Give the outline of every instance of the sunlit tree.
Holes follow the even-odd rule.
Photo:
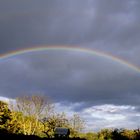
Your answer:
[[[48,98],[47,98],[43,96],[38,95],[35,95],[31,96],[25,96],[16,98],[16,102],[15,103],[11,105],[12,109],[12,111],[15,111],[19,113],[22,113],[22,115],[20,116],[16,114],[15,117],[16,118],[18,119],[21,125],[20,124],[23,134],[28,135],[32,135],[37,134],[37,133],[42,131],[43,130],[43,126],[41,122],[39,120],[44,117],[50,116],[50,115],[53,111],[54,106],[53,105]]]
[[[11,120],[11,112],[9,108],[8,109],[8,104],[2,101],[0,101],[0,128],[6,128],[7,126],[8,121]]]
[[[84,129],[85,125],[85,123],[83,119],[77,114],[73,114],[72,118],[70,119],[70,123],[71,135],[75,137],[78,136],[79,133]]]

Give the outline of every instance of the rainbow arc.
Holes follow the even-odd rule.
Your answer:
[[[93,49],[76,47],[70,46],[49,46],[51,47],[43,46],[39,46],[37,47],[33,47],[31,48],[18,50],[10,52],[5,54],[1,54],[0,57],[0,59],[4,59],[12,57],[18,55],[34,52],[49,51],[65,51],[78,52],[85,53],[96,56],[103,57],[112,61],[116,62],[125,66],[129,68],[134,70],[135,71],[140,73],[140,67],[137,66],[131,63],[130,63],[127,61],[120,58],[104,52],[98,51]]]

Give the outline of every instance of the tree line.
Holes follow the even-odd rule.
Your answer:
[[[0,134],[5,132],[9,134],[23,135],[26,136],[37,136],[41,138],[53,138],[54,136],[54,131],[56,127],[60,127],[69,128],[70,130],[70,137],[73,138],[79,138],[89,140],[140,140],[140,130],[139,128],[134,130],[123,129],[103,129],[98,132],[90,132],[84,133],[81,131],[85,128],[85,123],[81,116],[77,114],[71,114],[73,115],[69,118],[65,112],[60,113],[55,110],[55,106],[54,105],[49,98],[42,96],[34,95],[32,96],[27,96],[19,97],[14,101],[9,101],[8,103],[1,101],[0,102]]]
[[[9,133],[18,134],[31,135],[35,135],[41,137],[45,137],[52,138],[54,135],[54,129],[57,127],[65,127],[70,129],[70,137],[77,137],[84,127],[84,121],[78,114],[74,114],[70,117],[69,118],[65,112],[59,113],[55,110],[55,107],[53,103],[47,97],[38,95],[34,95],[32,96],[25,96],[16,98],[16,100],[8,103],[1,101],[0,102],[0,130],[5,130]]]

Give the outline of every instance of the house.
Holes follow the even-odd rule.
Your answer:
[[[54,134],[55,138],[61,138],[59,137],[63,138],[61,137],[68,138],[70,134],[70,129],[61,127],[56,127],[54,131]]]

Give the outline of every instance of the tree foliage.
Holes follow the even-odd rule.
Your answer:
[[[32,95],[34,96],[25,96],[16,98],[16,102],[13,106],[13,104],[11,104],[11,109],[12,107],[13,112],[19,112],[14,116],[17,121],[18,119],[19,125],[20,123],[21,132],[26,135],[36,135],[40,134],[43,130],[43,125],[39,120],[44,117],[49,116],[53,111],[54,106],[53,105],[46,97],[37,95]]]
[[[19,134],[30,135],[36,135],[42,137],[53,137],[54,133],[54,129],[57,127],[65,127],[70,129],[70,137],[77,137],[86,138],[86,140],[139,140],[140,138],[140,130],[139,128],[134,130],[122,129],[103,129],[98,132],[83,133],[82,131],[85,127],[85,123],[81,116],[77,114],[73,114],[72,117],[68,117],[66,113],[65,112],[59,113],[58,112],[54,110],[54,106],[50,101],[49,99],[42,96],[38,96],[34,95],[36,96],[26,96],[15,99],[17,100],[13,104],[9,104],[2,101],[0,101],[0,131],[5,130],[9,133]]]
[[[8,104],[2,101],[0,101],[0,128],[6,128],[7,127],[7,123],[8,123],[10,119],[11,121],[11,112],[9,108],[8,109]]]
[[[84,120],[80,117],[81,116],[77,114],[73,114],[72,118],[70,120],[70,126],[69,124],[71,132],[71,136],[75,136],[74,137],[78,136],[80,132],[84,129],[85,125],[85,124]]]

